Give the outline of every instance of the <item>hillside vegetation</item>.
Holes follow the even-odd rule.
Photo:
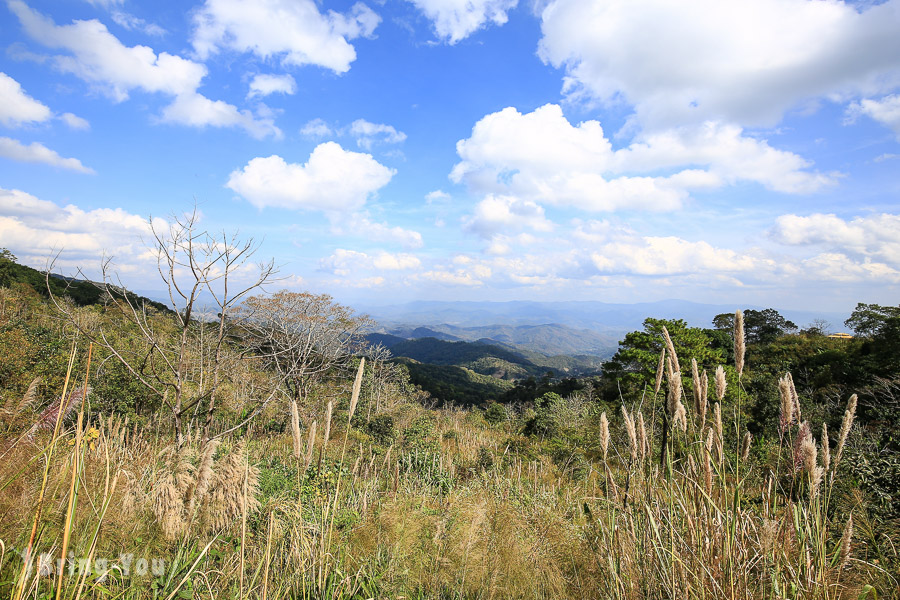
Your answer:
[[[181,349],[183,410],[176,429],[170,384],[158,394],[147,377],[163,373],[167,354],[141,354],[147,337],[122,308],[125,297],[82,306],[50,303],[30,285],[0,286],[0,594],[10,598],[647,598],[885,598],[895,596],[900,576],[899,545],[900,308],[860,305],[847,323],[860,335],[850,340],[832,340],[817,330],[780,329],[770,336],[756,321],[744,328],[742,312],[702,330],[680,321],[648,318],[643,329],[627,334],[600,376],[564,379],[526,370],[521,357],[465,353],[471,368],[393,358],[381,349],[325,338],[302,357],[296,344],[287,346],[299,362],[289,370],[272,345],[281,339],[260,310],[310,311],[359,341],[361,323],[328,297],[286,292],[251,299],[216,347],[217,323],[183,322],[179,312],[147,308],[140,314],[159,342]],[[437,370],[454,373],[453,403],[416,385],[417,378]],[[478,372],[523,367],[517,381]],[[130,367],[112,352],[146,359]],[[340,359],[325,362],[328,347]],[[440,356],[444,346],[426,341]]]

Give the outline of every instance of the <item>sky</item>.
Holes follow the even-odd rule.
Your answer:
[[[421,300],[581,300],[639,302],[669,299],[849,312],[857,302],[900,302],[900,1],[770,0],[365,0],[50,1],[3,0],[0,12],[0,245],[38,269],[57,254],[56,270],[96,276],[103,256],[110,257],[123,282],[137,291],[162,289],[149,245],[151,222],[162,232],[179,215],[198,209],[201,228],[260,243],[255,259],[276,261],[281,279],[272,286],[330,294],[342,302],[375,305]]]

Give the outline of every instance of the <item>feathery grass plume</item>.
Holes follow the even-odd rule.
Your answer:
[[[365,361],[365,357],[361,357],[359,366],[353,386],[350,405],[348,415],[348,423],[351,421],[357,407],[364,371]]]
[[[749,457],[750,447],[751,449],[752,436],[750,432],[746,431],[744,435],[742,440],[741,451],[741,460],[746,461]]]
[[[687,424],[686,409],[682,402],[678,402],[676,407],[676,411],[673,417],[673,426],[681,429],[682,433],[686,433],[687,429]]]
[[[791,373],[787,371],[786,378],[789,384],[789,388],[791,393],[791,397],[793,405],[793,410],[794,418],[798,423],[801,419],[801,412],[799,398],[798,394],[795,387]]]
[[[327,449],[330,437],[330,433],[333,409],[333,401],[330,400],[327,405],[326,409],[325,420],[325,427],[323,435],[323,439],[322,454],[324,455]]]
[[[707,446],[703,454],[704,487],[707,494],[708,495],[712,493],[712,476],[711,457],[708,446]]]
[[[850,558],[851,544],[853,533],[853,515],[851,513],[843,532],[840,543],[838,568],[841,570],[848,564]]]
[[[37,398],[38,388],[43,379],[39,376],[33,379],[15,410],[14,414],[19,414],[25,410],[29,406],[33,404]]]
[[[190,498],[190,502],[188,510],[188,516],[193,515],[194,509],[197,503],[203,500],[207,493],[213,481],[214,473],[213,467],[215,453],[221,443],[217,438],[208,442],[201,455],[199,464],[197,469],[196,482]]]
[[[692,392],[694,402],[693,408],[696,415],[700,415],[701,392],[702,394],[700,375],[697,362],[695,358],[691,358]]]
[[[717,400],[721,403],[724,398],[727,386],[727,381],[725,371],[722,365],[718,365],[715,374],[715,388]]]
[[[764,519],[760,529],[759,538],[760,547],[763,555],[768,555],[774,550],[776,538],[778,530],[778,522],[774,519]]]
[[[661,350],[660,355],[658,366],[656,372],[655,382],[654,387],[654,394],[658,393],[660,389],[666,363],[666,350],[664,346]]]
[[[827,427],[827,423],[823,423],[821,438],[820,443],[822,454],[821,461],[822,459],[822,464],[825,470],[829,470],[831,460],[830,448]]]
[[[602,452],[604,462],[608,461],[607,460],[608,447],[610,438],[608,419],[605,410],[600,417],[600,423],[599,440]]]
[[[624,404],[621,407],[625,426],[629,441],[629,446],[632,463],[637,461],[639,453],[637,437],[635,425],[633,418],[628,412]]]
[[[673,342],[667,329],[664,325],[662,328],[662,332],[667,350],[672,362],[674,370],[680,372],[681,370],[676,351]]]
[[[312,461],[315,443],[316,430],[317,426],[317,421],[314,420],[310,426],[308,435],[306,452],[304,470],[308,469]]]
[[[780,399],[780,409],[779,422],[780,432],[783,436],[794,422],[794,404],[787,374],[778,380]]]
[[[745,347],[744,321],[742,311],[738,310],[735,312],[734,327],[734,344],[735,366],[739,378],[741,377],[744,365],[746,348]]]
[[[708,407],[708,398],[709,382],[707,372],[704,370],[701,377],[701,391],[699,411],[700,419],[701,421],[700,426],[701,430],[705,424]]]
[[[638,410],[638,437],[642,462],[650,452],[649,445],[649,441],[646,430],[644,417],[642,412]]]
[[[721,403],[716,403],[714,410],[715,444],[717,461],[722,462],[724,459],[724,438],[721,409]]]
[[[295,458],[299,460],[302,455],[302,436],[300,426],[299,412],[297,404],[295,400],[291,398],[291,427],[293,442],[293,449]]]
[[[259,502],[256,497],[259,493],[259,469],[248,465],[246,443],[242,441],[232,449],[228,456],[217,464],[214,479],[209,492],[204,499],[203,506],[204,523],[208,530],[218,530],[226,527],[241,517],[242,513],[252,513],[259,509]],[[244,488],[245,484],[248,491],[245,499]]]
[[[815,444],[808,421],[803,421],[800,425],[797,437],[794,444],[793,455],[794,465],[795,469],[802,469],[804,472],[811,473],[815,465],[816,453]]]
[[[841,458],[846,441],[853,423],[857,404],[857,395],[853,394],[848,401],[847,409],[845,411],[841,427],[838,438],[838,443],[835,454],[833,470],[836,472]]]
[[[158,478],[153,487],[151,508],[162,531],[165,538],[170,541],[176,539],[184,530],[187,524],[185,511],[187,495],[196,483],[195,475],[196,471],[191,459],[193,455],[192,449],[184,445],[179,452],[172,447],[166,447],[159,455],[164,461],[163,467],[159,470]]]

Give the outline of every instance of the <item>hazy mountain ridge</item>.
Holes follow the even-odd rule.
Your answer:
[[[766,307],[704,304],[680,300],[667,300],[647,303],[621,304],[590,301],[550,302],[515,301],[509,302],[469,302],[417,301],[405,304],[364,308],[379,324],[379,332],[405,338],[433,337],[450,341],[477,341],[485,338],[494,343],[545,355],[590,355],[608,358],[614,353],[620,340],[630,331],[641,329],[645,318],[684,319],[690,326],[711,327],[714,315],[750,308],[759,309]],[[819,318],[829,322],[834,331],[842,331],[845,314],[810,310],[778,309],[780,313],[802,327]]]

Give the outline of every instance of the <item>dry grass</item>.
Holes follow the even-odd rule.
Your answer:
[[[818,442],[806,422],[798,423],[791,381],[783,377],[782,422],[772,439],[784,438],[775,471],[753,460],[753,440],[742,427],[724,428],[725,373],[717,368],[711,420],[706,424],[708,380],[692,363],[693,401],[685,407],[678,357],[669,339],[658,386],[672,423],[663,465],[655,460],[661,440],[653,438],[652,402],[608,414],[578,409],[571,419],[594,420],[595,463],[579,478],[543,450],[540,441],[515,436],[517,423],[488,428],[474,412],[458,410],[427,411],[415,405],[402,405],[392,414],[400,432],[429,414],[434,426],[429,450],[407,446],[402,435],[390,448],[376,448],[348,423],[357,403],[362,369],[357,374],[346,421],[334,419],[341,402],[305,409],[325,417],[326,437],[318,440],[313,420],[303,452],[294,408],[288,433],[177,447],[116,417],[73,425],[62,420],[57,433],[37,432],[32,441],[4,448],[6,456],[0,468],[0,591],[16,598],[49,598],[58,581],[63,597],[150,597],[173,598],[184,592],[208,598],[703,598],[858,598],[871,582],[887,598],[895,582],[861,552],[867,524],[862,508],[854,516],[835,510],[834,481],[854,420],[856,397],[850,398],[833,456],[824,430]],[[25,572],[21,558],[9,549],[26,547],[35,522],[32,559],[42,551],[58,555],[66,543],[76,557],[156,556],[181,565],[157,580],[113,570],[104,577],[77,570],[51,582],[35,570]],[[272,492],[276,475],[285,492]]]

